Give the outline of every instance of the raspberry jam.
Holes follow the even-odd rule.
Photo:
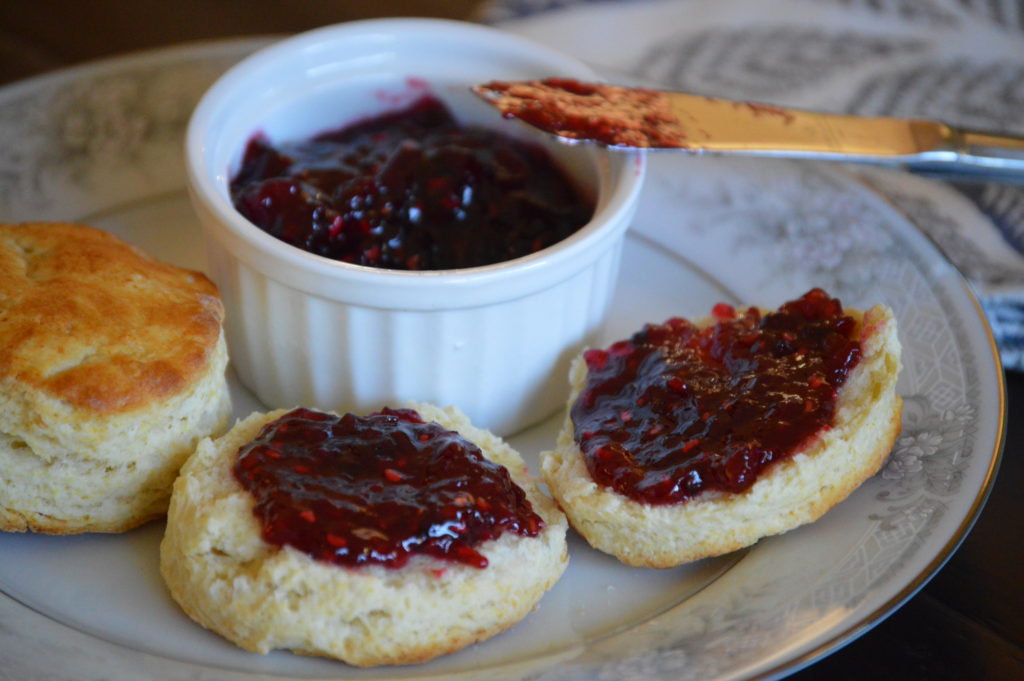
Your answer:
[[[697,110],[680,103],[676,97],[665,91],[582,82],[561,78],[550,78],[543,80],[509,82],[495,81],[472,87],[475,93],[496,108],[507,118],[517,118],[541,130],[567,138],[593,141],[611,147],[705,149],[712,134],[700,122],[734,109],[739,109],[754,117],[771,116],[788,125],[794,122],[794,112],[775,106],[756,102],[721,100],[710,97],[700,97],[696,101],[708,104],[717,103],[717,113],[704,111],[698,115]]]
[[[594,481],[637,501],[653,505],[678,503],[708,490],[736,493],[749,488],[766,468],[802,449],[833,423],[838,391],[862,355],[854,319],[843,314],[841,303],[818,288],[762,317],[756,308],[740,313],[722,303],[712,310],[713,324],[701,330],[685,319],[673,318],[660,325],[647,325],[628,340],[585,352],[589,380],[571,410],[577,440]]]
[[[493,105],[507,118],[517,118],[541,130],[565,137],[593,141],[610,146],[685,148],[689,146],[688,133],[672,110],[669,96],[664,92],[642,88],[626,88],[601,84],[586,83],[564,78],[550,78],[545,80],[513,82],[493,81],[473,88],[474,92]]]
[[[279,239],[307,251],[344,262],[389,269],[428,270],[481,266],[524,256],[563,240],[588,222],[594,208],[543,149],[480,127],[460,126],[439,100],[426,96],[405,109],[391,112],[301,142],[272,146],[261,136],[249,141],[239,173],[231,181],[231,195],[236,208],[254,224]]]
[[[403,567],[414,554],[424,554],[481,568],[487,567],[488,560],[477,550],[481,542],[500,537],[506,530],[522,536],[536,536],[545,524],[534,512],[523,490],[513,482],[506,468],[485,459],[478,447],[436,423],[425,423],[413,409],[387,409],[361,418],[350,413],[340,417],[299,407],[263,427],[255,440],[240,448],[233,475],[256,499],[254,512],[261,524],[263,539],[274,546],[289,545],[319,560],[345,566],[379,564],[394,568]]]

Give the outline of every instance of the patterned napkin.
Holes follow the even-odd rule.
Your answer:
[[[612,82],[645,84],[704,94],[837,112],[931,118],[959,126],[1024,135],[1024,0],[492,0],[481,9],[480,19],[574,55],[592,64]],[[989,318],[1006,367],[1024,371],[1024,177],[1020,185],[925,180],[897,172],[853,167],[868,183],[891,201],[939,247],[972,284]]]

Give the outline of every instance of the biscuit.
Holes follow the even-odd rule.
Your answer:
[[[164,514],[178,469],[200,438],[223,429],[231,412],[225,373],[227,353],[221,327],[223,309],[215,286],[201,274],[158,262],[112,235],[90,227],[63,223],[0,224],[0,530],[61,534],[124,531]]]
[[[492,433],[471,426],[459,410],[414,404],[421,417],[455,431],[479,447],[487,459],[505,466],[546,526],[534,537],[507,532],[476,547],[489,561],[485,568],[419,554],[397,569],[374,563],[346,567],[314,559],[289,545],[275,546],[262,539],[260,522],[254,515],[255,497],[240,485],[233,471],[240,447],[252,441],[264,426],[284,414],[284,410],[250,416],[218,440],[204,440],[186,463],[175,486],[161,550],[161,572],[174,599],[192,619],[247,650],[263,654],[275,648],[339,659],[357,666],[418,663],[457,650],[505,630],[527,615],[563,572],[568,560],[566,540],[567,522],[552,500],[539,492],[519,454]]]
[[[894,390],[900,366],[900,346],[891,309],[878,305],[862,315],[856,310],[843,310],[858,322],[862,355],[838,394],[834,424],[816,436],[804,449],[764,470],[751,487],[740,493],[705,491],[680,503],[660,505],[641,503],[593,480],[574,437],[574,424],[567,413],[554,451],[542,453],[542,473],[552,493],[572,525],[593,547],[612,555],[628,565],[667,568],[706,557],[722,555],[753,544],[762,537],[782,533],[819,518],[879,470],[891,450],[900,428],[901,399]],[[570,409],[586,385],[588,369],[582,355],[574,359],[570,371],[571,394],[568,402]]]

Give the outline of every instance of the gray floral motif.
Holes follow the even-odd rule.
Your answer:
[[[896,445],[882,473],[882,478],[889,483],[880,495],[880,499],[891,500],[911,498],[924,494],[944,498],[950,497],[958,493],[968,462],[964,451],[970,428],[978,418],[977,411],[973,406],[962,403],[940,410],[935,408],[929,396],[920,394],[905,397],[906,406],[903,432],[896,441]]]
[[[889,480],[902,480],[922,472],[924,468],[923,460],[936,454],[942,442],[942,436],[934,432],[925,432],[901,436],[889,460],[882,473],[883,478]]]
[[[588,661],[596,666],[595,673],[581,678],[603,681],[635,681],[670,678],[676,681],[702,681],[759,656],[778,632],[765,622],[775,621],[782,627],[801,624],[790,617],[793,611],[809,605],[792,601],[780,607],[772,601],[780,593],[792,593],[799,591],[798,580],[791,576],[773,578],[758,586],[739,586],[704,604],[675,610],[671,615],[673,626],[650,627],[646,632],[641,628],[620,639],[608,642],[608,646],[596,649]]]
[[[900,258],[899,251],[888,232],[876,229],[880,218],[875,209],[845,182],[838,182],[832,174],[820,172],[819,166],[793,163],[779,178],[766,178],[749,189],[752,194],[730,194],[738,190],[728,189],[719,194],[708,192],[716,200],[727,200],[729,204],[729,220],[737,225],[737,231],[728,236],[735,252],[757,252],[769,261],[768,271],[773,278],[785,277],[786,273],[798,272],[816,285],[831,290],[859,294],[870,290],[877,280],[877,271]],[[695,224],[692,228],[709,237],[721,233],[719,221],[714,220]]]
[[[799,267],[813,281],[829,290],[862,291],[871,284],[874,275],[870,267],[865,267],[864,263],[878,264],[883,260],[891,258],[891,244],[885,236],[862,229],[868,221],[862,211],[863,205],[847,195],[829,203],[825,198],[804,206],[787,218],[776,217],[759,225],[765,231],[759,231],[747,242],[737,243],[738,248],[775,246],[770,252],[779,272],[794,271]]]
[[[812,89],[824,81],[868,63],[880,63],[898,54],[911,54],[925,50],[926,43],[914,39],[783,25],[730,29],[714,29],[654,43],[629,69],[633,76],[688,91],[705,94],[776,101],[788,92]]]
[[[638,681],[655,678],[659,675],[671,674],[680,681],[692,678],[693,668],[691,656],[685,649],[669,648],[668,649],[648,651],[613,660],[601,666],[596,677],[598,681]]]
[[[235,58],[205,60],[182,64],[175,70],[162,65],[128,70],[115,70],[84,80],[62,79],[46,84],[43,90],[26,90],[24,98],[7,98],[0,107],[0,145],[6,150],[0,165],[0,205],[22,204],[40,210],[54,193],[54,185],[63,184],[86,191],[97,177],[114,169],[134,166],[142,171],[153,147],[180,147],[187,122],[196,103],[204,90]]]

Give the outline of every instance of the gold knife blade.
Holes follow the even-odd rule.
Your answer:
[[[783,150],[862,155],[905,155],[935,148],[951,138],[951,128],[942,124],[927,121],[832,115],[751,103],[673,93],[668,93],[669,112],[690,131],[684,146],[703,151]]]
[[[930,120],[831,114],[677,92],[586,83],[555,78],[541,81],[495,82],[474,86],[473,91],[510,118],[516,118],[570,142],[588,141],[614,148],[672,149],[697,154],[705,153],[806,158],[915,165],[923,168],[955,165],[1024,174],[1024,138],[963,130]]]

